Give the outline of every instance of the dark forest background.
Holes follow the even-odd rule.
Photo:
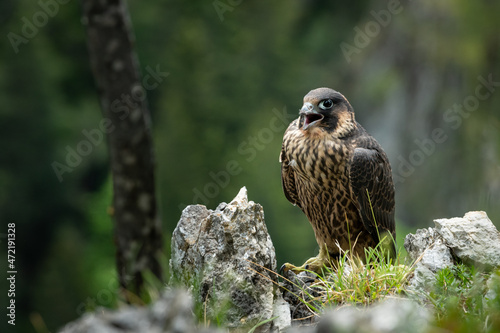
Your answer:
[[[304,95],[310,90],[324,85],[342,92],[352,103],[358,120],[382,145],[390,158],[396,183],[398,246],[407,233],[431,225],[434,218],[462,216],[469,210],[485,210],[496,225],[500,226],[500,1],[358,1],[347,4],[320,0],[256,1],[227,0],[205,1],[133,1],[128,3],[136,38],[135,44],[152,114],[154,146],[157,159],[157,193],[164,233],[166,263],[169,255],[171,234],[185,205],[199,203],[214,209],[220,201],[229,202],[243,185],[247,187],[250,199],[262,204],[280,264],[287,261],[299,264],[316,253],[317,245],[305,216],[285,199],[281,189],[278,158],[284,128],[298,113]],[[0,222],[2,309],[6,308],[6,224],[16,223],[16,283],[17,329],[21,332],[53,332],[67,322],[98,306],[115,307],[117,302],[112,221],[108,213],[112,197],[107,142],[96,134],[90,150],[80,158],[72,156],[101,124],[102,115],[88,56],[80,2],[63,0],[19,1],[0,2],[0,55]],[[63,174],[54,172],[54,161],[67,166]]]

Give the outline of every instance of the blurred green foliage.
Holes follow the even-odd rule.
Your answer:
[[[278,157],[285,125],[296,116],[304,95],[313,88],[326,86],[339,90],[352,102],[358,121],[379,140],[388,153],[396,176],[398,247],[407,231],[432,225],[432,218],[462,216],[468,210],[486,210],[493,222],[499,225],[500,173],[500,90],[500,38],[499,3],[490,1],[425,1],[332,3],[324,0],[301,1],[166,1],[128,1],[136,38],[136,48],[144,75],[157,69],[170,75],[147,93],[153,118],[153,132],[157,163],[157,188],[168,258],[170,236],[184,206],[197,202],[214,209],[220,201],[230,201],[241,186],[247,186],[250,199],[262,204],[280,263],[287,261],[300,264],[318,250],[311,228],[300,210],[288,203],[281,191]],[[111,195],[106,144],[100,143],[59,181],[51,165],[54,161],[65,163],[69,149],[75,149],[86,138],[82,131],[98,128],[101,117],[98,98],[89,66],[79,2],[19,0],[0,3],[1,62],[0,67],[0,218],[4,225],[15,222],[17,233],[16,263],[18,267],[16,300],[20,331],[54,331],[86,309],[117,304],[112,222],[107,213]],[[47,3],[52,3],[52,15],[41,21]],[[37,25],[25,39],[26,21]],[[23,37],[26,42],[13,45],[12,34]],[[6,291],[6,279],[1,278],[0,289]],[[1,238],[1,253],[5,253],[5,239]],[[482,82],[490,77],[492,82],[487,88]],[[340,48],[348,43],[350,53]]]
[[[459,264],[451,268],[445,268],[437,273],[434,289],[429,295],[429,299],[435,309],[434,324],[434,328],[429,331],[433,332],[440,328],[450,332],[498,332],[500,328],[500,281],[499,275],[500,271],[496,270],[488,273],[478,271],[473,267],[469,267],[463,264]]]

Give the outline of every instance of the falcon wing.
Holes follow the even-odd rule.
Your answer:
[[[385,154],[375,149],[359,148],[355,148],[353,157],[350,164],[350,168],[349,172],[351,191],[355,203],[359,210],[363,224],[370,234],[374,236],[380,235],[385,231],[389,231],[394,237],[395,233],[394,208],[395,204],[394,197],[394,187],[389,163]]]
[[[294,205],[301,207],[298,198],[295,181],[295,173],[289,163],[291,163],[286,156],[284,144],[281,151],[279,160],[281,164],[281,177],[282,187],[285,195],[288,200]]]

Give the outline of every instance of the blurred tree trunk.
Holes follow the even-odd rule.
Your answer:
[[[103,116],[100,127],[108,136],[114,195],[113,200],[115,228],[116,259],[119,282],[129,302],[129,291],[139,296],[144,286],[144,273],[149,270],[162,281],[162,273],[159,257],[162,247],[161,223],[157,215],[154,179],[154,156],[151,135],[150,116],[146,100],[146,92],[142,85],[138,62],[133,47],[133,33],[126,3],[121,0],[83,0],[83,22],[86,27],[90,62],[99,92]]]

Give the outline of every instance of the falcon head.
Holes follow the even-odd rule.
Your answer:
[[[299,128],[305,132],[309,132],[316,131],[317,129],[332,133],[332,132],[341,135],[345,134],[356,127],[352,106],[342,94],[330,88],[319,88],[311,91],[304,97],[304,103],[300,111]]]

